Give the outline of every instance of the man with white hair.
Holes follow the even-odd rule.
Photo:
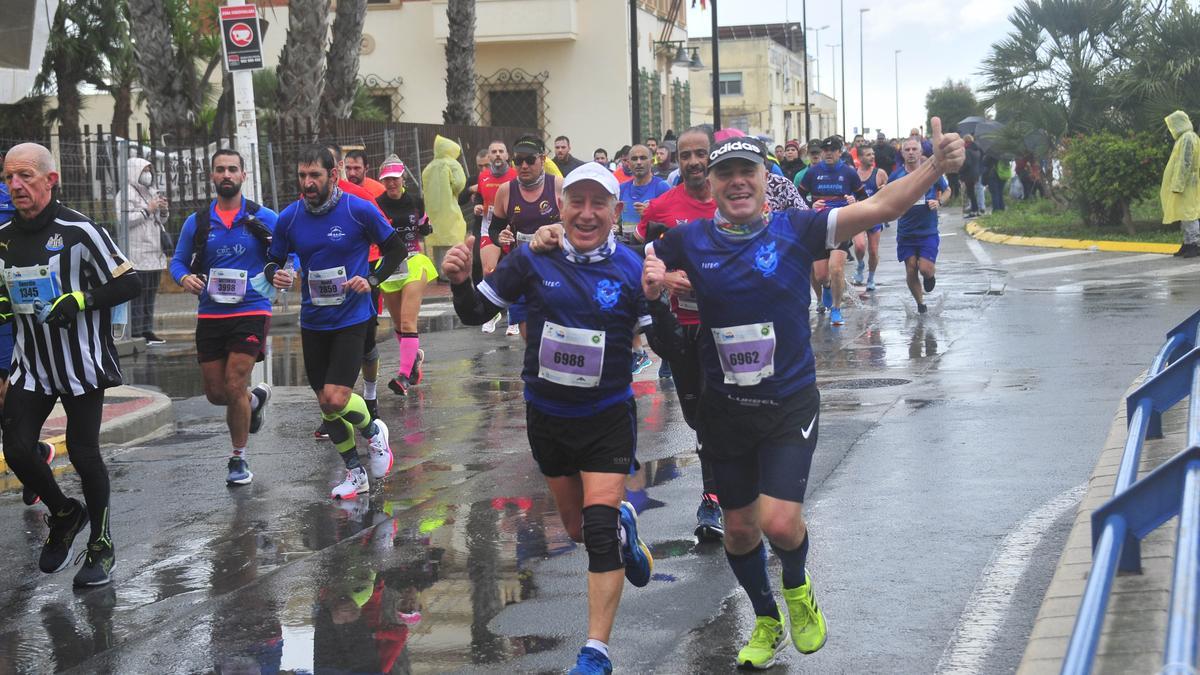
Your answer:
[[[524,370],[527,430],[533,456],[555,499],[563,525],[573,540],[585,544],[588,556],[588,637],[571,674],[612,673],[608,642],[626,577],[636,587],[648,584],[654,561],[637,535],[637,511],[623,499],[625,479],[635,465],[637,416],[630,369],[634,333],[653,324],[640,284],[641,257],[616,241],[611,227],[621,207],[617,180],[605,167],[590,162],[572,171],[563,182],[561,250],[538,254],[529,246],[516,247],[478,287],[471,285],[471,241],[453,248],[443,260],[443,273],[451,280],[456,312],[466,325],[481,324],[502,308],[523,298],[528,308]],[[659,302],[658,313],[669,313],[669,308]]]
[[[85,524],[91,526],[83,565],[73,580],[77,587],[109,584],[116,556],[109,528],[109,476],[98,446],[105,389],[123,383],[112,333],[111,308],[136,297],[142,288],[131,264],[105,231],[86,216],[60,204],[51,194],[60,179],[51,153],[43,146],[28,143],[14,146],[5,157],[3,174],[17,214],[0,228],[0,258],[4,287],[0,295],[0,321],[16,323],[16,347],[3,418],[3,452],[10,469],[49,508],[49,532],[40,554],[39,567],[45,574],[60,571],[70,563],[74,540]],[[41,428],[57,401],[62,403],[67,419],[68,455],[80,480],[84,502],[66,496],[37,449]]]

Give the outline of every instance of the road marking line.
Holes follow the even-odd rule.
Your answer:
[[[1017,278],[1022,278],[1050,274],[1064,273],[1111,266],[1145,262],[1152,260],[1162,261],[1162,254],[1142,254],[1133,256],[1126,256],[1085,263],[1080,263],[1047,268],[1027,270],[1016,272],[1013,276]]]
[[[1001,260],[1000,263],[1006,265],[1017,265],[1029,262],[1038,262],[1057,258],[1081,255],[1087,255],[1095,252],[1088,249],[1081,250],[1066,250],[1022,256]]]
[[[968,238],[966,241],[967,246],[978,262],[983,265],[993,265],[993,260],[990,255],[978,241],[972,238]]]
[[[939,674],[968,674],[981,673],[1002,627],[1014,594],[1047,530],[1067,511],[1076,506],[1085,494],[1088,485],[1084,483],[1067,490],[1027,515],[1002,541],[995,555],[984,570],[962,614],[954,634],[939,660],[935,672]]]
[[[1122,285],[1147,281],[1153,281],[1164,278],[1196,274],[1200,274],[1200,263],[1192,263],[1178,268],[1132,275],[1119,279],[1096,280],[1063,285],[1054,288],[1053,290],[1060,293],[1081,292],[1087,289]]]

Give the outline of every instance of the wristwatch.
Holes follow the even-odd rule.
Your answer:
[[[91,309],[95,307],[94,297],[91,291],[83,291],[84,305],[84,309]]]

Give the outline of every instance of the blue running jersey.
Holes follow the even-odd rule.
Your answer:
[[[813,261],[822,257],[831,243],[837,210],[791,210],[771,213],[765,228],[748,237],[735,237],[719,231],[712,219],[699,220],[670,230],[652,246],[667,268],[685,270],[697,296],[701,320],[700,357],[706,385],[723,394],[743,399],[778,401],[815,382],[815,364],[811,347],[808,309],[810,302],[810,272]]]
[[[835,165],[831,166],[824,162],[819,162],[808,169],[799,185],[805,189],[812,200],[825,199],[827,208],[833,208],[847,205],[844,196],[853,194],[862,188],[862,182],[855,169],[839,160]]]
[[[638,328],[651,324],[647,303],[641,289],[642,260],[626,247],[618,245],[610,258],[592,263],[573,263],[561,252],[536,254],[527,246],[519,247],[503,259],[493,272],[477,288],[490,303],[505,308],[523,297],[528,312],[523,374],[526,400],[545,413],[563,417],[588,417],[632,396],[632,338]]]
[[[938,210],[928,208],[926,201],[937,199],[940,192],[947,190],[949,186],[945,176],[940,176],[934,185],[930,187],[921,200],[910,207],[897,221],[897,239],[920,239],[938,234]],[[909,174],[902,164],[889,176],[889,182],[897,180]]]
[[[209,204],[209,232],[202,268],[209,282],[199,296],[198,313],[199,318],[216,318],[254,314],[272,314],[272,301],[262,296],[249,284],[249,279],[259,274],[266,263],[266,247],[243,225],[247,216],[244,199],[231,227],[226,227],[215,211],[216,201]],[[175,252],[169,264],[170,273],[177,284],[191,272],[189,268],[194,250],[195,216],[193,212],[184,222]],[[269,230],[274,232],[277,216],[272,210],[262,205],[254,216]],[[246,275],[230,281],[234,290],[230,296],[222,296],[219,291],[221,281],[213,275],[228,275],[235,271]]]
[[[292,203],[282,211],[277,221],[270,251],[270,259],[281,259],[294,252],[298,255],[301,268],[300,280],[302,299],[300,319],[301,327],[312,330],[334,330],[364,322],[376,315],[370,293],[345,292],[343,287],[347,280],[356,276],[367,277],[370,272],[368,258],[370,244],[382,244],[395,230],[373,203],[344,192],[336,206],[328,213],[318,216],[308,213],[301,199]]]

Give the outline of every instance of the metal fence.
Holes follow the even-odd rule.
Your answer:
[[[1111,499],[1092,513],[1093,562],[1061,671],[1065,675],[1090,674],[1116,572],[1141,572],[1140,540],[1175,516],[1180,516],[1162,673],[1196,673],[1200,618],[1200,350],[1197,346],[1200,310],[1167,333],[1167,340],[1151,364],[1146,381],[1127,398],[1128,436]],[[1142,447],[1147,438],[1162,438],[1161,415],[1190,395],[1186,448],[1139,480],[1137,476]]]

